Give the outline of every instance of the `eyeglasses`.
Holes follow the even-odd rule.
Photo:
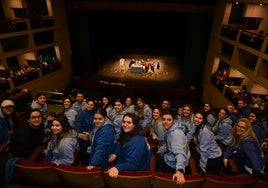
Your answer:
[[[236,126],[236,127],[244,130],[247,130],[248,128],[243,126],[237,125]]]
[[[13,110],[14,108],[14,106],[7,106],[3,107],[6,109],[10,109]]]
[[[41,119],[43,117],[41,116],[31,116],[30,119]]]

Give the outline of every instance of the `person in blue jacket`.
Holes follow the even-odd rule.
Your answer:
[[[264,173],[265,167],[265,160],[261,155],[261,148],[258,142],[258,140],[253,130],[251,122],[246,118],[239,118],[232,131],[232,143],[224,153],[223,156],[224,156],[223,161],[224,165],[227,167],[228,163],[228,159],[232,157],[234,160],[237,166],[240,173],[244,174],[245,172],[250,174],[261,178],[264,180],[268,181],[268,175]]]
[[[140,121],[139,121],[143,128],[150,128],[152,125],[152,110],[149,105],[145,103],[145,101],[141,98],[137,98],[135,108],[135,113],[139,118]]]
[[[15,110],[15,106],[13,101],[9,100],[5,100],[1,103],[0,116],[0,144],[2,144],[7,141],[8,141],[11,134],[17,126],[16,121],[17,123],[17,114]]]
[[[215,135],[215,139],[217,143],[221,148],[225,148],[231,143],[232,135],[232,121],[229,116],[229,111],[226,109],[228,108],[221,108],[219,111],[217,120],[215,122],[213,127],[212,125],[212,131]]]
[[[110,119],[113,125],[115,131],[116,137],[116,139],[118,139],[120,134],[122,122],[124,114],[126,114],[126,112],[124,110],[124,103],[121,99],[117,99],[114,103],[114,107],[111,112],[109,119]]]
[[[248,105],[246,100],[241,98],[242,99],[238,99],[237,102],[237,110],[236,108],[237,112],[237,119],[242,118],[247,118],[249,116],[250,110],[250,109]]]
[[[101,167],[104,171],[107,167],[109,162],[108,161],[109,156],[112,152],[115,144],[116,143],[115,134],[112,123],[111,123],[107,117],[107,111],[103,108],[98,108],[96,112],[94,114],[94,120],[95,128],[93,132],[94,132],[91,144],[92,145],[88,147],[88,152],[90,156],[89,159],[89,163],[87,167],[88,171],[94,168],[95,167]]]
[[[88,100],[87,103],[86,109],[85,109],[81,111],[75,116],[74,125],[78,133],[82,133],[86,132],[87,133],[93,130],[94,127],[93,118],[95,106],[95,104],[93,100]]]
[[[184,175],[188,169],[186,170],[190,156],[189,146],[187,138],[183,130],[179,127],[174,114],[170,111],[164,111],[162,116],[162,120],[163,126],[165,130],[165,134],[164,138],[165,142],[164,145],[159,148],[156,157],[156,165],[155,170],[167,173],[173,174],[173,178],[178,184],[182,185],[185,181]]]
[[[95,109],[95,105],[94,101],[89,99],[88,101],[87,99],[87,104],[86,109],[85,109],[81,111],[75,116],[74,125],[78,134],[79,141],[80,151],[77,158],[80,160],[75,161],[84,164],[82,165],[87,165],[88,163],[88,157],[87,148],[89,144],[89,143],[87,139],[88,135],[90,135],[94,128],[93,116],[94,114]]]
[[[187,135],[188,139],[192,139],[195,145],[195,150],[191,150],[191,154],[192,156],[195,160],[198,165],[198,169],[201,176],[203,176],[208,172],[213,172],[221,170],[223,166],[222,161],[222,151],[220,147],[216,142],[214,134],[210,129],[210,124],[206,121],[205,114],[202,112],[197,112],[194,116],[194,124],[196,128],[197,129],[190,131],[194,134],[189,134]]]
[[[56,115],[54,120],[52,121],[51,130],[53,134],[45,150],[45,162],[51,162],[56,164],[57,165],[62,164],[71,165],[74,163],[75,159],[75,153],[79,151],[79,147],[77,137],[77,133],[75,129],[70,125],[67,118],[62,114],[57,114],[59,115]]]
[[[257,138],[260,145],[261,147],[264,142],[265,142],[266,138],[267,127],[266,126],[267,122],[265,121],[263,112],[257,109],[251,109],[251,111],[248,117],[252,125],[253,130]]]
[[[120,172],[125,171],[140,171],[149,170],[150,164],[150,160],[152,155],[152,151],[149,147],[147,142],[144,136],[145,134],[143,127],[139,123],[139,117],[133,113],[126,113],[123,118],[122,127],[118,142],[120,142],[116,146],[114,153],[110,155],[109,160],[111,162],[115,160],[115,165],[107,171],[110,177],[117,177]]]
[[[237,120],[237,113],[234,105],[233,104],[229,104],[228,103],[227,108],[229,112],[229,116],[232,121],[232,128],[234,126]]]
[[[68,120],[68,121],[73,128],[75,126],[74,123],[75,118],[77,114],[77,111],[73,109],[71,101],[72,101],[71,98],[66,97],[63,101],[63,114],[65,115]]]

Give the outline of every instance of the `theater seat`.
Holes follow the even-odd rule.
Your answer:
[[[121,173],[120,173],[117,178],[111,178],[107,172],[104,172],[104,178],[106,185],[107,188],[151,188],[152,182],[152,175],[150,171],[125,171]]]
[[[53,168],[56,165],[52,163],[41,163],[31,162],[23,160],[19,160],[15,165],[14,170],[14,175],[13,179],[12,184],[19,185],[29,185],[35,187],[56,187],[61,185],[61,182],[58,176],[55,172]]]
[[[104,188],[105,186],[101,171],[101,168],[95,168],[91,170],[90,171],[85,168],[87,167],[80,167],[65,165],[61,164],[61,165],[54,167],[54,169],[62,181],[62,187],[77,188],[81,187],[86,188],[86,187],[93,188]]]
[[[206,175],[206,180],[204,184],[203,188],[239,188],[252,188],[255,183],[256,183],[256,179],[255,179],[250,176],[243,175],[243,176],[222,176]]]
[[[253,187],[254,188],[263,188],[268,187],[268,182],[261,180],[257,180]]]
[[[203,178],[199,175],[185,175],[185,178],[186,182],[181,186],[177,184],[175,180],[172,180],[173,174],[169,174],[161,172],[155,172],[153,187],[154,188],[179,188],[177,187],[184,188],[201,188],[204,183],[205,179]]]

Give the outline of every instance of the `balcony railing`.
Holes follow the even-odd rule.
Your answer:
[[[260,34],[255,33],[243,30],[241,34],[239,39],[239,43],[243,44],[259,51],[261,50],[265,36],[264,36]]]
[[[239,26],[235,25],[236,26],[230,25],[223,25],[221,32],[221,35],[225,37],[235,41],[236,40],[239,28]]]

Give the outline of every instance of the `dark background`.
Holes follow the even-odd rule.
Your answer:
[[[175,57],[182,68],[183,84],[201,86],[203,72],[208,44],[211,29],[213,20],[213,15],[187,13],[169,12],[157,12],[149,11],[145,12],[139,11],[93,10],[67,10],[69,29],[72,47],[74,72],[74,76],[88,75],[92,75],[108,60],[122,53],[167,56]]]

